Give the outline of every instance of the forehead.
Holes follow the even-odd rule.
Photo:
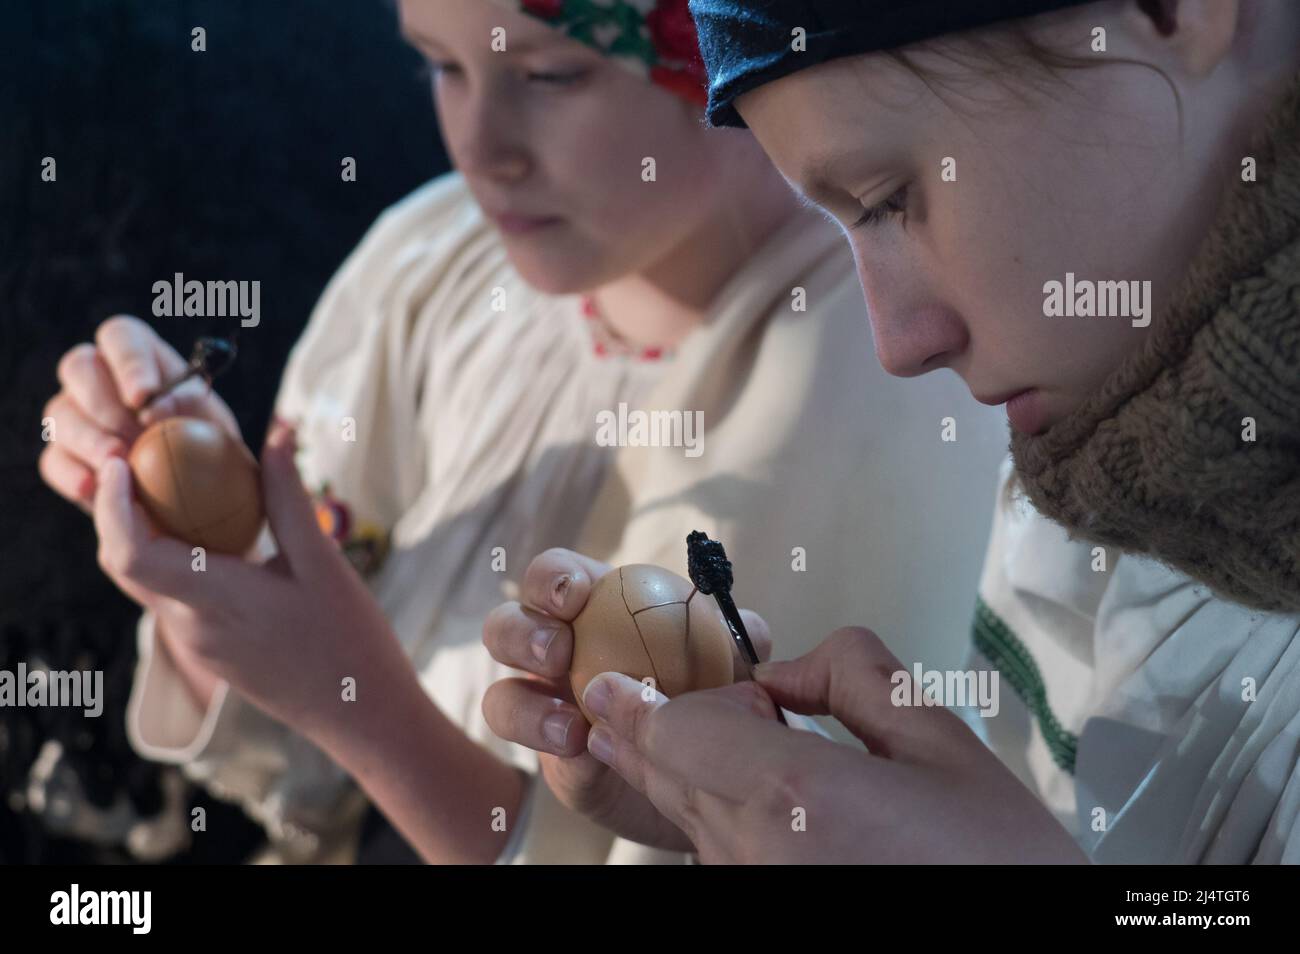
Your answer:
[[[906,112],[899,108],[900,71],[880,62],[880,57],[840,58],[782,77],[739,96],[735,107],[778,169],[795,185],[811,196],[844,172],[843,166],[866,152],[879,152],[897,143],[906,130]]]
[[[472,45],[488,48],[493,38],[493,30],[499,27],[505,31],[508,52],[542,48],[549,45],[574,43],[558,31],[547,26],[536,18],[497,2],[486,0],[399,0],[399,17],[402,33],[411,41],[440,44],[456,52]]]

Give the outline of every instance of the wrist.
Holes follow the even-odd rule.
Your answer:
[[[525,774],[480,745],[441,712],[411,671],[408,679],[378,684],[383,690],[371,704],[362,706],[360,694],[349,719],[336,720],[312,739],[350,775],[426,860],[437,863],[490,863],[499,858],[509,839],[509,826],[516,822],[527,779]],[[507,828],[496,825],[499,812],[504,812]]]
[[[341,677],[331,688],[330,702],[294,728],[350,771],[357,766],[392,757],[394,748],[406,732],[426,732],[437,728],[436,719],[440,714],[422,687],[409,661],[403,657],[394,665],[356,669],[348,674],[354,680],[345,685]]]

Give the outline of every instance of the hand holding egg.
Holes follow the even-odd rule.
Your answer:
[[[44,407],[40,424],[45,446],[39,460],[40,475],[53,490],[87,512],[95,496],[97,470],[109,457],[124,457],[149,424],[179,414],[211,421],[230,435],[239,435],[238,425],[226,404],[200,380],[188,382],[142,413],[138,413],[145,400],[165,382],[186,371],[186,361],[146,323],[132,316],[118,315],[98,326],[94,342],[77,345],[65,354],[57,366],[59,390]]]
[[[662,568],[632,565],[618,569],[568,550],[551,549],[534,558],[526,571],[519,602],[503,603],[490,613],[483,628],[484,643],[495,660],[529,674],[527,678],[504,678],[490,686],[482,702],[483,715],[494,734],[538,751],[542,775],[560,802],[627,838],[664,849],[690,850],[690,841],[640,793],[587,751],[591,723],[577,701],[593,676],[612,669],[638,679],[653,678],[658,692],[671,696],[710,685],[725,685],[750,668],[740,659],[715,601],[694,594],[690,582]],[[743,610],[744,623],[762,659],[771,653],[767,624],[756,614]]]

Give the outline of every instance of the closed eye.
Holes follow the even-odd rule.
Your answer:
[[[877,226],[893,218],[905,215],[907,206],[908,188],[905,184],[888,197],[880,202],[865,209],[860,218],[851,225],[850,229]]]
[[[563,72],[536,71],[527,73],[526,78],[530,81],[560,87],[570,86],[582,80],[587,75],[587,70],[581,69]],[[418,70],[418,74],[423,80],[434,79],[440,76],[460,75],[461,69],[459,65],[450,61],[430,60],[424,60]]]
[[[532,72],[528,73],[528,80],[559,86],[571,85],[581,80],[586,74],[586,70],[582,69],[564,72]]]
[[[419,76],[423,79],[435,79],[441,75],[458,73],[460,69],[458,65],[449,61],[424,60],[417,71]]]

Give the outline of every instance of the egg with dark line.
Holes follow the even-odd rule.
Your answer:
[[[216,424],[198,418],[172,417],[151,425],[135,441],[128,458],[139,501],[160,530],[187,543],[215,552],[242,555],[254,544],[264,519],[259,465],[245,445]]]
[[[652,678],[654,687],[670,698],[685,692],[714,688],[732,683],[734,677],[732,635],[715,600],[698,593],[687,579],[654,565],[636,564],[616,568],[597,581],[582,612],[573,621],[574,644],[570,672],[571,688],[587,721],[595,721],[582,704],[582,694],[593,677],[605,671],[616,671],[641,681]]]

